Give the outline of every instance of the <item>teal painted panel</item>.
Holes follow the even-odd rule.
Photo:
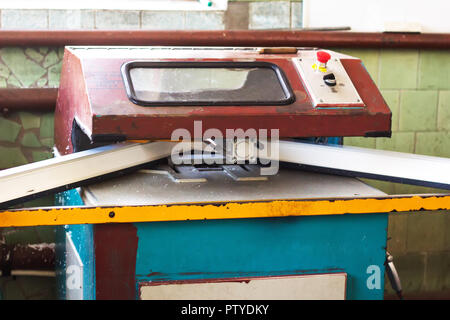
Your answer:
[[[160,281],[190,279],[203,279],[237,277],[340,272],[348,272],[347,299],[382,299],[384,288],[384,267],[388,214],[367,214],[362,215],[322,216],[273,218],[218,220],[142,223],[136,223],[139,240],[136,267],[136,285],[141,281]],[[369,289],[366,283],[371,274],[367,274],[367,267],[377,265],[381,270],[379,288]]]
[[[95,299],[95,260],[93,243],[93,225],[84,224],[82,225],[74,225],[58,226],[56,229],[56,268],[57,280],[58,296],[61,300],[65,298],[66,277],[65,254],[65,238],[66,232],[70,234],[73,242],[83,263],[83,298],[86,300],[91,300]],[[56,196],[56,205],[77,206],[84,205],[84,203],[76,189],[72,189],[58,194]]]

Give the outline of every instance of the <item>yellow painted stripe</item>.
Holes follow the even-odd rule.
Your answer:
[[[47,208],[19,209],[0,212],[0,227],[50,225],[116,223],[193,220],[217,219],[252,218],[322,215],[355,214],[403,212],[425,210],[429,211],[436,210],[450,210],[450,195],[436,195],[432,196],[413,196],[384,198],[336,199],[296,200],[277,200],[250,202],[211,203],[203,204],[198,203],[162,205],[99,207],[51,207]]]

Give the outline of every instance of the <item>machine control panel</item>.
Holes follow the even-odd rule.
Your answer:
[[[299,72],[303,82],[311,98],[315,108],[340,108],[344,107],[351,108],[363,108],[365,105],[354,86],[339,58],[334,57],[325,51],[317,51],[315,55],[310,55],[299,58],[293,58],[294,62]]]

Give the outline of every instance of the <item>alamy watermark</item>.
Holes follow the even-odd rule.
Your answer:
[[[366,281],[367,288],[370,290],[379,289],[381,289],[381,270],[379,266],[377,265],[369,265],[366,270],[366,273],[369,275]]]
[[[212,165],[235,164],[261,164],[260,175],[274,175],[278,172],[279,166],[279,129],[261,129],[257,130],[252,128],[246,130],[240,129],[227,129],[223,132],[216,128],[209,128],[203,132],[202,121],[194,121],[194,135],[192,136],[190,131],[184,128],[179,128],[173,131],[171,137],[171,141],[179,141],[172,150],[171,155],[171,160],[174,165],[189,164],[203,164]],[[194,149],[194,157],[191,156]]]

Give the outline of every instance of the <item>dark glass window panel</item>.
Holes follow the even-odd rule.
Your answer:
[[[288,104],[293,101],[293,94],[282,72],[277,66],[267,63],[243,63],[225,62],[221,63],[203,62],[172,62],[155,62],[133,62],[124,70],[130,99],[136,103],[144,105],[194,105],[198,104],[211,105],[255,105]]]

